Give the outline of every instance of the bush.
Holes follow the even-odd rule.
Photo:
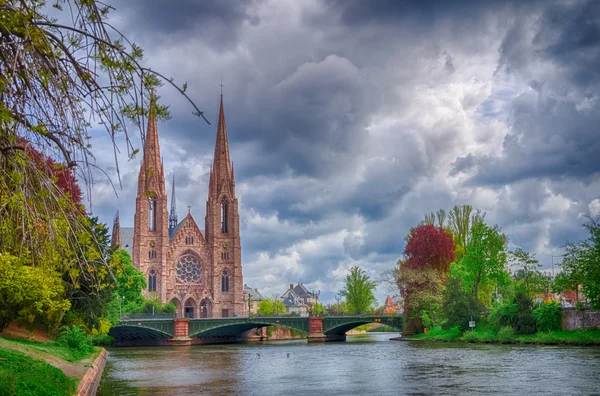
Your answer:
[[[584,306],[583,302],[579,301],[577,301],[575,305],[575,307],[576,309],[581,311],[585,310],[585,306]]]
[[[80,326],[72,325],[74,326],[63,326],[57,339],[58,343],[66,346],[73,350],[81,352],[82,354],[86,353],[90,353],[94,351],[94,349],[85,333]]]
[[[532,334],[536,332],[536,324],[535,320],[532,315],[532,306],[533,304],[529,296],[524,292],[521,291],[516,293],[515,298],[515,302],[518,308],[518,314],[514,323],[512,326],[515,330],[516,334]]]
[[[114,342],[114,338],[112,336],[108,335],[96,335],[92,336],[92,341],[93,345],[98,346],[112,346]]]
[[[479,337],[478,336],[474,330],[471,330],[464,332],[462,337],[461,340],[468,342],[477,342],[479,341]]]
[[[544,332],[559,330],[561,329],[562,310],[560,304],[556,302],[541,303],[537,308],[533,310],[532,314],[535,320],[537,326],[537,330]]]
[[[458,325],[462,331],[468,329],[468,325],[471,318],[479,323],[482,308],[476,297],[470,292],[466,292],[462,290],[462,283],[460,279],[456,278],[450,278],[447,284],[442,305],[442,314],[445,320],[444,328],[449,329]]]
[[[502,328],[506,326],[511,326],[511,324],[515,323],[518,315],[518,308],[517,304],[512,301],[510,301],[500,304],[498,304],[492,308],[488,317],[489,323],[493,325],[498,331]]]
[[[504,343],[509,343],[514,342],[515,339],[514,334],[515,336],[514,330],[512,327],[508,326],[503,326],[498,332],[497,337],[499,342]]]

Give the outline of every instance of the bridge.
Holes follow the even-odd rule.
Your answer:
[[[189,319],[181,318],[174,319],[152,318],[124,318],[110,330],[109,335],[115,338],[115,345],[182,345],[237,342],[243,341],[243,334],[250,330],[264,328],[268,326],[280,326],[307,333],[308,342],[339,341],[346,339],[346,332],[358,326],[371,323],[377,323],[390,326],[401,331],[402,327],[402,316],[341,316],[275,317],[219,318]]]

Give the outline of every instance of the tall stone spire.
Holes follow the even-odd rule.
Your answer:
[[[163,164],[161,159],[156,114],[156,99],[152,97],[150,103],[148,123],[143,149],[143,156],[138,179],[138,191],[136,201],[136,211],[134,217],[134,230],[132,254],[133,265],[147,277],[152,269],[157,276],[156,282],[148,292],[156,292],[162,301],[166,300],[167,290],[165,280],[167,275],[166,260],[169,244],[169,216]]]
[[[113,225],[111,239],[111,248],[117,250],[115,249],[120,249],[122,245],[120,229],[120,224],[119,211],[117,210]]]
[[[232,167],[230,157],[228,142],[226,125],[223,102],[223,96],[221,95],[220,107],[218,121],[216,141],[213,164],[213,168],[212,172],[214,173],[213,180],[220,187],[224,180],[231,182],[233,182]]]
[[[156,102],[154,96],[151,100],[147,128],[143,150],[143,155],[142,164],[138,180],[138,196],[151,194],[149,195],[165,196],[164,171],[161,159],[157,125],[156,114]]]
[[[172,189],[171,206],[169,217],[169,232],[170,232],[175,229],[178,223],[178,218],[176,210],[176,205],[175,184],[175,178],[173,173]]]

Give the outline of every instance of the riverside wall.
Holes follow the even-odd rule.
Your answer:
[[[101,353],[95,360],[91,368],[86,371],[78,386],[76,394],[78,396],[95,396],[100,383],[106,361],[107,354],[108,352],[104,349],[102,349]]]
[[[562,328],[564,330],[589,329],[600,329],[600,310],[589,310],[563,309]]]

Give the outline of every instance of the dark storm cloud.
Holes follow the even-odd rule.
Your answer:
[[[153,40],[155,43],[168,38],[186,39],[192,31],[214,47],[222,49],[233,44],[237,37],[239,25],[245,22],[255,25],[260,23],[259,19],[249,13],[255,0],[179,0],[175,2],[167,0],[131,0],[118,8],[126,13],[128,22],[126,30],[132,34],[136,40],[142,40],[150,46]]]
[[[514,245],[537,251],[557,252],[566,239],[579,239],[579,214],[597,194],[600,150],[594,138],[600,124],[598,73],[598,2],[373,1],[335,0],[317,2],[185,1],[173,3],[136,0],[116,9],[125,12],[122,30],[146,48],[145,62],[181,83],[188,81],[188,92],[213,124],[208,126],[190,115],[192,108],[169,87],[162,88],[163,102],[171,105],[172,119],[159,125],[166,174],[176,174],[179,217],[185,215],[187,203],[202,229],[207,180],[215,139],[220,79],[224,77],[225,111],[241,211],[244,275],[257,288],[294,281],[320,282],[330,288],[343,277],[343,270],[356,263],[375,273],[387,269],[402,255],[404,235],[429,212],[468,203],[487,211],[489,221],[502,225]],[[117,207],[132,220],[139,160],[134,162],[124,178],[126,191],[117,202],[104,184],[96,207],[110,223]]]
[[[530,89],[511,101],[509,122],[512,131],[504,138],[502,158],[480,156],[476,158],[471,154],[457,159],[451,175],[475,167],[479,170],[471,182],[500,185],[523,179],[548,177],[554,179],[571,177],[587,179],[600,171],[600,142],[598,138],[600,131],[600,66],[600,3],[593,1],[566,3],[554,3],[542,11],[540,19],[532,19],[531,15],[518,17],[507,33],[500,48],[499,72],[509,73],[529,81]]]

